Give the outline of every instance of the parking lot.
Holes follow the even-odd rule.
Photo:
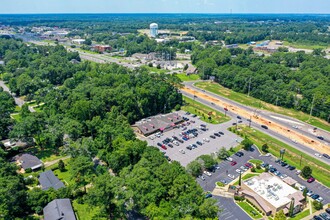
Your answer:
[[[240,175],[236,171],[236,169],[240,169],[240,167],[244,165],[248,160],[259,157],[259,153],[258,150],[250,151],[241,150],[244,154],[243,156],[239,157],[235,155],[231,156],[232,160],[237,162],[237,164],[233,166],[232,166],[230,161],[222,161],[219,165],[218,163],[219,168],[210,176],[203,174],[205,181],[198,177],[197,181],[202,187],[205,191],[213,191],[215,187],[216,182],[220,181],[224,181],[228,184],[230,183]],[[234,179],[227,176],[230,174],[234,176]]]
[[[247,220],[252,219],[240,208],[239,208],[233,200],[234,199],[217,196],[212,197],[218,201],[217,204],[220,208],[222,210],[219,214],[219,219],[224,220]]]
[[[296,174],[296,170],[290,170],[287,168],[283,167],[279,164],[275,162],[276,158],[270,157],[260,156],[259,160],[263,160],[266,163],[270,164],[278,170],[281,174],[285,174],[296,180],[299,184],[305,186],[315,194],[317,194],[323,198],[325,200],[321,203],[326,204],[330,202],[330,189],[316,181],[309,183]]]
[[[218,125],[209,124],[202,121],[196,117],[194,117],[191,115],[186,115],[184,111],[179,111],[179,114],[189,119],[188,121],[184,122],[185,126],[174,129],[163,133],[161,137],[156,137],[156,135],[152,135],[147,138],[143,138],[148,142],[149,145],[157,147],[167,155],[171,160],[175,160],[181,163],[181,165],[185,166],[189,163],[194,160],[199,156],[207,154],[211,154],[218,151],[222,147],[229,149],[232,147],[236,147],[242,139],[242,138],[226,130],[228,127],[232,126],[232,121]],[[165,139],[175,136],[182,140],[182,132],[186,132],[192,129],[197,129],[197,137],[191,137],[187,140],[185,140],[177,146],[171,142],[173,148],[169,147],[169,145],[165,143],[166,150],[157,145],[158,143],[162,144]],[[197,147],[191,150],[187,149],[187,146],[195,144]],[[201,130],[201,124],[207,125],[206,126],[207,131]],[[215,136],[214,133],[217,133],[222,131],[223,135]],[[196,144],[197,141],[204,143],[201,145]],[[210,135],[214,135],[215,139],[211,138]],[[205,141],[206,138],[209,142]]]

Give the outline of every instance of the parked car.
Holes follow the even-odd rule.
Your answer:
[[[212,196],[212,194],[208,193],[210,194],[206,194],[205,198],[211,198]]]
[[[218,132],[220,135],[224,135],[224,133],[220,131]]]
[[[167,147],[164,145],[162,145],[161,148],[165,150],[167,150]]]
[[[328,214],[324,212],[325,213],[321,213],[320,215],[323,219],[328,220],[330,220],[330,215],[328,215]]]
[[[186,149],[191,150],[192,150],[192,147],[191,146],[187,146]]]
[[[324,200],[322,197],[320,197],[316,199],[316,201],[321,202]]]
[[[309,183],[311,183],[315,181],[315,178],[311,177],[306,181]]]
[[[235,176],[232,174],[228,174],[228,177],[232,179],[235,179]]]
[[[315,220],[324,220],[320,217],[315,215],[313,218]]]
[[[215,139],[216,137],[214,135],[210,135],[210,138]]]
[[[162,145],[162,144],[158,142],[157,144],[160,148]]]
[[[241,116],[237,116],[237,119],[242,119]]]
[[[212,173],[207,171],[204,171],[203,173],[208,176],[212,176]]]
[[[307,193],[307,197],[308,195],[309,197],[313,195],[313,191],[309,190]]]
[[[325,210],[329,215],[330,213],[330,208],[328,208]]]
[[[185,151],[182,149],[178,151],[181,152],[179,153],[185,154]]]
[[[202,175],[200,175],[199,178],[203,180],[204,181],[205,181],[205,177]]]
[[[240,173],[244,173],[239,169],[236,169],[235,171],[240,174]]]
[[[215,136],[220,137],[220,134],[216,133],[214,133]]]
[[[231,164],[231,166],[234,166],[238,163],[236,161],[232,161]]]
[[[229,161],[230,161],[230,162],[234,160],[230,157],[229,157],[225,159]]]
[[[315,200],[319,198],[320,196],[317,194],[315,194],[310,197]]]
[[[203,138],[203,141],[208,142],[209,142],[211,141],[207,138]]]
[[[173,148],[173,145],[172,144],[168,144],[169,147]]]
[[[200,145],[204,144],[202,142],[198,141],[197,140],[196,144]]]
[[[323,154],[323,158],[324,157],[328,159],[330,159],[330,156],[327,154]]]

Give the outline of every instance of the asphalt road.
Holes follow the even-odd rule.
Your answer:
[[[252,121],[251,126],[251,127],[271,136],[293,147],[298,149],[303,152],[312,156],[328,164],[330,164],[330,160],[323,157],[320,158],[315,156],[315,153],[320,153],[300,143],[293,142],[290,138],[290,136],[284,136],[276,132],[269,129],[262,129],[260,125]],[[233,113],[229,111],[227,114],[224,110],[224,109],[219,106],[215,105],[211,105],[210,102],[203,99],[197,98],[195,98],[195,101],[197,101],[205,105],[225,114],[225,113],[229,116],[234,120],[236,120],[237,114]],[[183,91],[181,91],[183,95],[192,99],[194,99],[193,95],[190,94]],[[243,123],[248,125],[249,123],[246,118],[242,118]],[[212,95],[216,98],[221,99],[223,99],[218,96]],[[237,105],[234,102],[233,105]],[[210,94],[206,92],[209,96],[211,93]],[[227,102],[227,99],[224,100]],[[231,100],[230,103],[232,102]],[[246,108],[248,107],[243,107]]]
[[[261,117],[275,122],[290,129],[295,130],[295,132],[299,133],[314,140],[320,141],[329,146],[330,142],[330,132],[328,132],[319,128],[317,129],[316,133],[313,133],[313,130],[314,126],[312,126],[306,123],[290,117],[263,110],[257,109],[247,106],[241,104],[232,100],[223,97],[213,93],[205,90],[203,93],[218,99],[226,102],[234,106],[238,106],[238,107],[251,112],[255,112]],[[194,87],[194,82],[186,82],[184,83],[188,88],[201,91],[203,90],[199,88],[195,86]],[[319,140],[316,136],[322,136],[325,138],[324,141]],[[297,126],[297,128],[293,128],[293,126]]]
[[[25,101],[19,98],[13,96],[14,99],[17,106],[18,105],[20,108],[25,102]],[[9,89],[5,84],[4,82],[0,80],[0,87],[2,87],[4,91],[8,92],[10,95],[11,93]]]

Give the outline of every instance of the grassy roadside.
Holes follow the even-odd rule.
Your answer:
[[[280,155],[280,150],[284,148],[286,152],[284,156],[284,160],[290,164],[301,170],[305,166],[310,166],[313,171],[312,175],[320,182],[326,186],[330,188],[330,165],[327,164],[315,158],[304,153],[299,150],[284,143],[280,141],[257,130],[252,129],[246,126],[239,126],[239,135],[246,136],[261,150],[261,146],[266,142],[269,147],[269,152],[278,158]],[[234,131],[234,127],[230,129]]]
[[[330,124],[323,120],[316,117],[312,117],[309,121],[309,115],[305,113],[292,109],[288,109],[270,104],[255,98],[249,97],[245,94],[239,93],[226,88],[217,83],[203,82],[199,82],[194,85],[196,86],[216,94],[227,98],[242,104],[256,108],[261,109],[280,114],[292,117],[312,125],[321,128],[330,132]]]
[[[175,75],[183,81],[193,81],[201,79],[199,78],[201,77],[197,74],[188,75],[188,76],[184,73],[180,73],[182,74],[177,74]]]
[[[186,105],[182,106],[182,110],[189,112],[192,114],[195,114],[200,117],[201,120],[208,123],[214,124],[218,124],[226,122],[230,120],[230,118],[219,112],[214,110],[211,108],[193,100],[189,98],[185,97],[183,97],[184,102],[185,100]],[[211,111],[212,113],[211,119],[208,119],[208,115]]]

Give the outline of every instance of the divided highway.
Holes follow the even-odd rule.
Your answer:
[[[256,123],[252,118],[251,126],[255,129],[259,130],[279,140],[312,156],[316,157],[315,155],[317,151],[300,143],[295,142],[291,139],[289,135],[287,136],[282,135],[270,129],[265,129],[261,128],[261,124]],[[239,107],[251,112],[255,111],[255,109],[240,104],[209,92],[203,91],[207,95],[214,98],[225,101],[226,103],[230,103],[230,105]],[[286,122],[281,120],[276,120],[276,118],[271,117],[269,112],[267,116],[264,111],[258,111],[258,115],[268,120],[268,119],[286,127],[292,128],[292,124],[290,122]],[[195,101],[197,101],[211,108],[221,112],[225,114],[225,110],[221,107],[215,104],[211,104],[210,101],[199,97],[195,97]],[[295,132],[299,132],[299,133],[312,139],[316,139],[319,141],[314,135],[305,131],[301,129],[295,129]],[[194,86],[192,82],[186,82],[185,85],[189,88],[200,92],[202,90]],[[181,90],[182,94],[187,97],[194,99],[194,95],[185,91]],[[330,165],[330,160],[323,157],[317,157],[318,159]],[[226,114],[236,120],[237,114],[230,111]],[[247,118],[241,116],[243,123],[248,124]],[[328,141],[323,143],[330,147]],[[283,118],[289,118],[284,116],[277,116]],[[330,135],[327,132],[323,131],[326,135]],[[305,123],[295,120],[300,123],[304,124]],[[275,115],[277,114],[272,114]],[[321,153],[323,152],[318,152]]]

